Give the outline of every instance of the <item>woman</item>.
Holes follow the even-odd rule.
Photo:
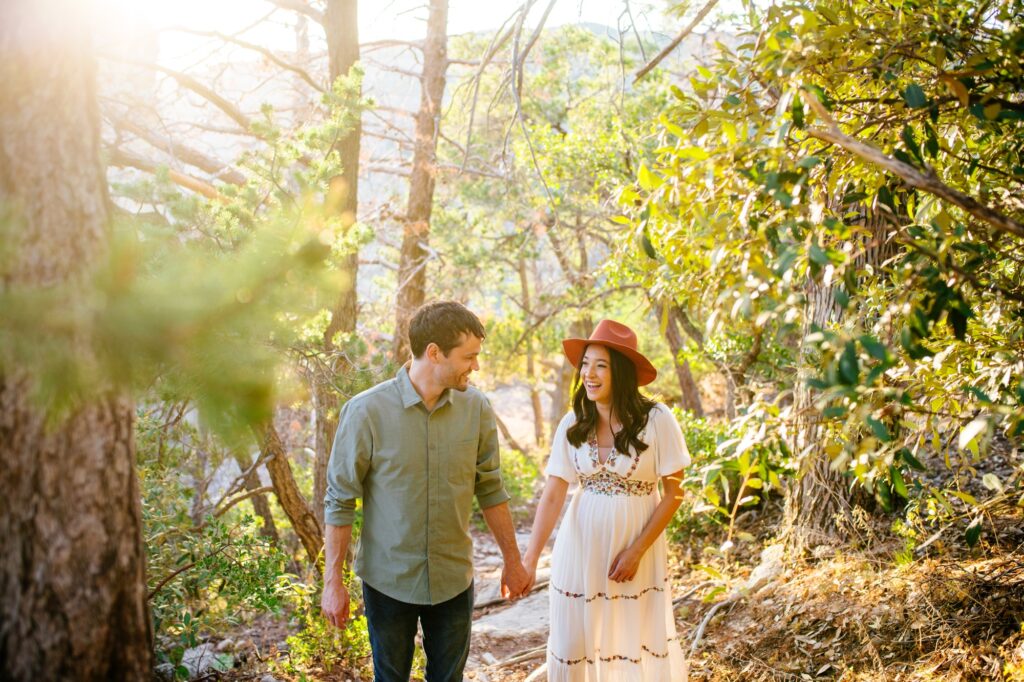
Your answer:
[[[690,460],[679,426],[668,408],[641,395],[637,388],[653,381],[658,372],[637,349],[636,335],[628,326],[604,319],[589,338],[563,340],[564,353],[577,369],[571,411],[564,416],[554,436],[544,487],[523,564],[535,577],[537,562],[561,511],[570,484],[580,483],[559,529],[553,550],[550,589],[550,631],[547,653],[547,672],[550,682],[678,682],[687,678],[686,664],[676,637],[667,572],[667,551],[663,532],[680,503],[680,473]],[[659,496],[657,482],[661,480],[665,496]]]

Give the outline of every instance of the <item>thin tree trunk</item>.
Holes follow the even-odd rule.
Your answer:
[[[32,398],[37,379],[27,371],[10,371],[0,378],[0,534],[0,680],[148,680],[153,665],[151,622],[147,606],[139,488],[136,478],[132,404],[115,394],[88,400],[55,425]],[[13,249],[4,264],[0,287],[67,287],[72,297],[85,286],[91,270],[107,250],[109,205],[99,151],[99,118],[95,92],[95,69],[84,16],[76,16],[73,4],[58,16],[48,3],[22,0],[3,4],[0,13],[0,205],[17,213],[17,230],[4,246]],[[88,362],[91,351],[87,339],[80,338],[74,362]]]
[[[309,562],[319,569],[318,557],[323,545],[323,534],[314,512],[306,502],[296,484],[284,446],[273,424],[268,424],[256,432],[278,500],[289,519],[307,554]]]
[[[652,309],[660,321],[665,320],[664,335],[672,354],[674,367],[681,392],[683,408],[689,411],[698,417],[703,417],[704,413],[698,387],[692,375],[688,362],[684,357],[681,363],[679,359],[685,348],[685,342],[677,325],[676,317],[670,314],[663,302],[655,302]]]
[[[571,408],[571,386],[575,371],[575,369],[563,355],[561,366],[556,375],[554,388],[551,392],[552,400],[549,416],[550,420],[550,432],[553,436],[564,414]],[[570,333],[573,338],[588,338],[593,330],[593,324],[589,317],[572,323]]]
[[[355,333],[358,315],[357,283],[358,269],[358,252],[344,256],[340,265],[343,289],[332,311],[332,316],[323,338],[323,365],[313,368],[312,375],[316,429],[315,434],[314,486],[312,506],[320,528],[324,523],[323,501],[326,493],[326,474],[341,402],[334,384],[335,376],[349,372],[350,364],[346,356],[337,350],[335,343],[336,335]],[[330,76],[332,84],[340,77],[347,76],[359,57],[359,42],[356,0],[328,0],[324,26],[329,52]],[[356,220],[358,201],[358,180],[361,137],[361,126],[358,122],[335,146],[342,164],[342,174],[332,179],[328,202],[328,213],[340,216],[347,230]]]
[[[526,381],[529,387],[532,411],[533,413],[535,445],[540,446],[544,445],[544,420],[540,392],[537,386],[538,379],[536,369],[536,359],[532,332],[526,336],[524,341],[526,348]],[[528,325],[532,309],[529,281],[527,267],[527,261],[524,255],[520,254],[518,264],[518,271],[520,279],[522,301],[526,320]]]
[[[414,156],[411,173],[408,203],[400,255],[393,355],[396,365],[405,362],[409,358],[408,325],[413,313],[425,301],[426,273],[431,216],[436,174],[436,151],[447,66],[447,28],[448,0],[431,0],[423,52],[424,59],[421,83],[421,104],[416,118]]]
[[[279,536],[269,502],[264,494],[256,494],[250,498],[255,514],[262,519],[263,525],[260,531],[260,535],[267,538],[276,546],[279,542]],[[257,468],[252,470],[244,482],[247,492],[259,489],[261,485]],[[236,450],[235,459],[239,466],[241,471],[245,471],[252,467],[253,461],[240,450]]]

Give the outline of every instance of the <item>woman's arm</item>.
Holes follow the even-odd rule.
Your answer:
[[[614,559],[609,571],[609,579],[619,582],[627,582],[633,579],[637,571],[641,558],[665,529],[682,502],[681,489],[682,471],[662,477],[664,496],[655,509],[639,536]]]
[[[548,476],[537,508],[527,549],[523,557],[523,563],[531,577],[535,576],[537,564],[541,553],[549,538],[560,513],[566,497],[569,483],[565,480],[557,476]]]

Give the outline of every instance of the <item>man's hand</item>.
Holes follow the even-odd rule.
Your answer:
[[[627,582],[632,580],[636,575],[642,554],[633,550],[632,548],[627,548],[618,554],[611,565],[608,576],[612,580],[618,582]]]
[[[511,563],[507,562],[504,565],[501,578],[501,590],[502,596],[513,601],[520,599],[528,593],[533,584],[533,580],[521,561],[516,561]]]
[[[330,624],[342,629],[346,626],[350,613],[350,598],[348,590],[340,580],[326,582],[321,600],[321,611],[323,616]]]

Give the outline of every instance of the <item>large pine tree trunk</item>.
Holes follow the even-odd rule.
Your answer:
[[[398,363],[404,362],[409,358],[408,325],[412,315],[425,300],[427,262],[431,215],[436,176],[436,151],[447,66],[447,28],[448,0],[431,0],[423,52],[424,58],[421,82],[421,103],[416,118],[414,156],[399,265],[394,344],[394,360]]]
[[[327,467],[338,421],[340,398],[334,386],[335,377],[348,372],[350,365],[345,355],[336,348],[334,341],[336,334],[355,332],[358,315],[357,283],[358,267],[358,252],[346,255],[341,264],[343,289],[332,311],[332,317],[323,339],[323,363],[312,370],[313,400],[316,419],[314,485],[312,507],[320,527],[324,525],[324,505]],[[356,0],[329,0],[325,17],[325,29],[329,52],[331,82],[348,74],[359,58],[359,43]],[[329,211],[341,216],[344,224],[351,226],[356,221],[358,202],[358,184],[361,126],[357,123],[353,129],[335,145],[342,163],[342,174],[332,182]]]
[[[146,599],[140,501],[135,469],[132,404],[114,394],[84,403],[55,425],[30,398],[36,379],[26,370],[0,376],[0,543],[0,680],[147,680],[152,673],[151,626]],[[18,214],[17,228],[7,246],[16,250],[13,259],[5,262],[0,287],[69,286],[84,281],[107,246],[109,210],[104,172],[99,156],[99,120],[95,91],[95,70],[84,19],[69,4],[59,14],[47,11],[51,3],[23,0],[3,4],[0,15],[0,204]],[[89,346],[83,338],[77,353],[87,362]]]

